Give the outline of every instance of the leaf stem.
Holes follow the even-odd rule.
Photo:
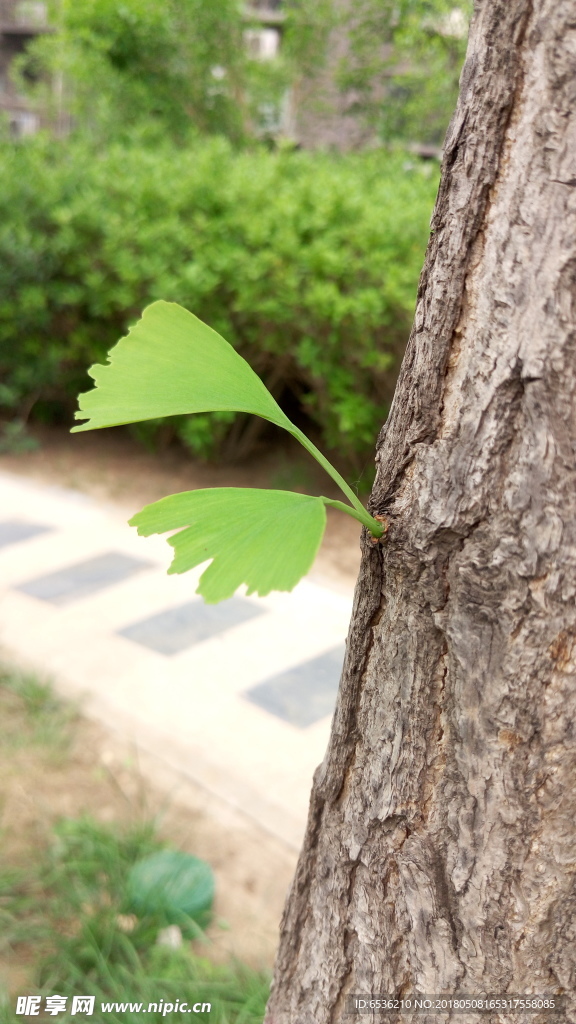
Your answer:
[[[326,498],[321,499],[327,504],[339,509],[354,517],[366,527],[374,537],[381,537],[384,531],[381,524],[376,521],[364,507],[345,480],[326,458],[299,428],[290,423],[289,431],[320,464],[337,484],[349,500],[353,508],[339,501]]]
[[[360,512],[348,505],[336,499],[331,499],[321,496],[321,500],[327,505],[339,509],[354,518],[367,528],[372,535],[377,538],[382,537],[385,528],[364,509]]]

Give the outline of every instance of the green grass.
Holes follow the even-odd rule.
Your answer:
[[[133,864],[167,845],[157,836],[153,822],[104,825],[87,816],[61,819],[53,829],[49,843],[29,849],[17,865],[0,862],[0,959],[4,964],[34,957],[36,983],[18,994],[66,995],[70,1011],[73,995],[97,997],[93,1017],[67,1013],[35,1018],[73,1024],[84,1019],[100,1024],[128,1024],[209,1020],[211,1024],[262,1024],[270,978],[238,963],[218,967],[209,960],[210,941],[202,932],[200,938],[174,949],[158,944],[158,934],[166,922],[154,916],[135,918],[127,901],[127,877]],[[60,747],[70,735],[73,715],[53,694],[49,686],[25,674],[2,669],[0,673],[0,697],[10,705],[12,724],[18,734],[10,739],[20,751],[31,743]],[[143,1003],[145,1008],[162,1000],[165,1004],[210,1002],[211,1014],[151,1011],[144,1014],[129,1010],[101,1013],[101,1002]],[[0,1024],[16,1024],[26,1018],[15,1014],[15,998],[10,1003],[0,990]]]
[[[162,847],[151,825],[130,826],[122,830],[99,824],[87,817],[75,820],[62,820],[55,829],[53,843],[33,873],[7,871],[0,878],[0,924],[3,944],[17,950],[19,943],[33,941],[39,952],[37,994],[67,996],[69,1009],[73,995],[95,995],[97,1011],[102,1002],[152,1003],[211,1002],[211,1013],[194,1015],[194,1019],[209,1019],[212,1024],[260,1024],[263,1018],[270,979],[239,964],[218,967],[208,960],[209,941],[182,944],[177,950],[156,944],[162,922],[152,917],[138,920],[126,913],[125,887],[128,871],[135,861]],[[130,1024],[143,1019],[141,1013],[128,1010],[96,1014],[96,1020],[112,1024]],[[147,1024],[191,1020],[188,1012],[146,1012]],[[3,1007],[2,1024],[17,1024],[13,1007]],[[79,1017],[59,1014],[59,1022],[77,1021]]]
[[[24,721],[21,728],[16,731],[10,730],[0,730],[0,745],[10,748],[23,746],[27,744],[38,745],[48,748],[57,755],[65,754],[71,738],[71,727],[76,714],[74,709],[57,698],[49,684],[40,680],[32,674],[0,665],[0,691],[4,691],[4,698],[12,698],[14,703],[24,714]]]

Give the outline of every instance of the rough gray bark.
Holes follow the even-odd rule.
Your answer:
[[[386,1015],[392,1021],[576,1021],[576,0],[478,0],[458,107],[448,134],[442,179],[411,337],[389,420],[379,439],[372,510],[390,515],[387,541],[374,547],[365,539],[342,683],[328,753],[315,778],[307,834],[285,914],[267,1024],[324,1024],[376,1018],[344,1016],[348,993],[568,993],[568,1007],[561,1018],[534,1014]]]

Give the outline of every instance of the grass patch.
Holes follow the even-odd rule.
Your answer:
[[[130,1009],[100,1011],[101,1003],[141,1003],[150,1024],[191,1020],[187,1010],[163,1012],[167,1003],[211,1003],[211,1013],[193,1016],[220,1024],[261,1024],[269,987],[269,977],[238,964],[218,966],[208,960],[209,940],[203,938],[204,945],[183,941],[179,948],[170,948],[158,943],[163,922],[152,916],[139,919],[125,912],[126,879],[130,868],[138,859],[163,846],[151,825],[127,827],[122,832],[87,818],[63,821],[56,827],[52,843],[32,873],[6,872],[0,879],[0,918],[3,945],[17,952],[18,944],[33,941],[39,953],[34,992],[44,997],[57,994],[65,997],[70,1011],[73,997],[90,995],[96,998],[96,1020],[116,1024],[131,1024],[142,1019],[141,1010]],[[5,999],[2,1016],[3,1024],[17,1024],[14,998],[10,1007]],[[77,1015],[59,1014],[57,1018],[62,1024],[79,1020]],[[149,1004],[158,1004],[158,1011],[148,1010]]]
[[[179,937],[177,928],[166,934],[166,921],[156,914],[136,917],[128,904],[127,881],[132,865],[167,846],[151,821],[130,821],[128,812],[121,823],[104,823],[89,815],[57,815],[38,832],[28,824],[22,841],[14,847],[9,815],[0,839],[3,852],[0,861],[0,1022],[14,1024],[27,1018],[15,1014],[17,995],[42,995],[42,1010],[36,1020],[75,1024],[79,1019],[93,1020],[98,1024],[127,1024],[210,1020],[211,1024],[262,1024],[269,986],[269,976],[234,962],[220,966],[210,960],[211,941],[195,925],[196,940],[184,939],[172,947],[161,942]],[[13,768],[15,786],[25,787],[35,788],[54,750],[62,752],[73,739],[75,715],[55,697],[48,685],[27,674],[1,669],[0,674],[0,707],[10,728],[10,737],[3,735],[0,761]],[[93,1017],[71,1013],[73,996],[96,996]],[[163,1013],[166,1004],[211,1003],[211,1014],[192,1014],[173,1010]],[[64,756],[53,772],[60,788],[73,778],[75,764]],[[45,1014],[45,997],[53,995],[66,996],[67,1010],[54,1016]],[[102,1012],[101,1003],[141,1004],[146,1013],[130,1008]],[[0,797],[13,807],[12,793],[2,785]],[[2,976],[12,995],[2,994]],[[26,766],[33,763],[34,770],[26,781]],[[160,1009],[148,1011],[148,1005],[157,1003]],[[42,807],[47,794],[40,793]]]
[[[0,729],[0,745],[10,748],[28,745],[39,745],[49,749],[57,755],[63,755],[70,744],[72,722],[76,716],[74,709],[57,698],[49,684],[40,680],[32,674],[0,665],[0,706],[4,712],[3,718],[12,711],[19,713],[19,727],[15,729]]]

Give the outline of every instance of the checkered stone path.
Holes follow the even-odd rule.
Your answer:
[[[304,829],[312,773],[324,754],[343,659],[352,595],[338,593],[307,579],[290,594],[272,594],[262,599],[239,595],[217,606],[206,605],[194,594],[202,568],[181,576],[166,575],[171,553],[163,537],[141,538],[126,523],[133,510],[97,503],[74,492],[49,487],[0,472],[0,647],[12,658],[51,677],[57,689],[67,696],[82,697],[84,710],[183,777],[187,777],[251,817],[292,846],[298,846]]]
[[[294,667],[271,678],[247,691],[246,696],[257,705],[298,727],[304,728],[332,714],[336,697],[344,656],[344,647],[342,646]]]
[[[264,613],[264,609],[245,599],[234,597],[220,605],[205,605],[200,598],[174,608],[171,608],[119,630],[118,634],[157,652],[167,655],[176,654],[196,644],[225,632],[229,629]]]
[[[0,520],[0,548],[6,546],[24,541],[49,531],[50,527],[16,519],[11,520]]]
[[[57,605],[67,603],[90,595],[124,580],[136,572],[148,567],[151,563],[116,552],[107,552],[82,562],[75,563],[61,570],[37,577],[19,585],[16,589],[37,599],[47,601]]]

